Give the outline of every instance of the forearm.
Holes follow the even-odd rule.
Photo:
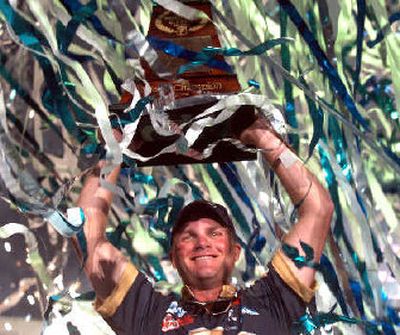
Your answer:
[[[321,184],[314,174],[313,174],[306,168],[301,160],[283,143],[279,149],[268,152],[264,152],[264,157],[273,168],[281,183],[288,194],[298,213],[298,221],[285,237],[284,241],[298,247],[300,240],[314,247],[315,260],[319,260],[321,254],[324,246],[325,239],[328,233],[333,209],[333,205],[329,193]]]
[[[83,188],[78,201],[78,205],[83,209],[85,216],[84,234],[86,241],[87,256],[85,264],[85,270],[92,284],[98,299],[103,300],[110,295],[121,276],[127,261],[122,253],[116,248],[106,239],[105,232],[108,221],[108,216],[112,201],[112,192],[108,189],[101,186],[100,181],[100,171],[106,162],[100,162],[97,167],[86,176]],[[113,185],[116,184],[121,168],[117,166],[105,177],[105,181]]]
[[[105,188],[100,186],[100,171],[105,163],[101,161],[94,170],[93,170],[86,176],[83,188],[78,201],[78,206],[82,208],[84,212],[86,220],[84,227],[84,231],[87,243],[88,250],[92,250],[99,242],[105,241],[105,231],[108,220],[108,216],[112,201],[113,196],[111,191]],[[118,166],[113,169],[110,174],[105,177],[106,181],[111,184],[116,184],[120,171],[120,167]]]
[[[260,138],[256,144],[257,148],[262,149],[264,158],[273,169],[287,192],[291,200],[298,208],[300,217],[312,212],[314,215],[316,210],[319,214],[319,205],[325,201],[331,202],[329,194],[314,175],[307,169],[303,163],[285,142],[276,135],[272,131],[266,130],[264,136]]]

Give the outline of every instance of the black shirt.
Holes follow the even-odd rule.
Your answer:
[[[192,296],[186,292],[180,297],[173,294],[165,295],[155,291],[152,285],[143,274],[139,272],[130,263],[125,271],[120,284],[102,304],[97,303],[97,309],[107,322],[118,335],[144,334],[159,335],[195,334],[199,335],[268,334],[278,335],[295,334],[293,330],[293,323],[306,313],[307,301],[311,300],[312,290],[301,285],[293,276],[279,251],[269,266],[269,272],[249,288],[236,291],[232,286],[224,286],[219,304],[215,303],[211,311],[194,302]],[[131,285],[126,288],[123,282],[126,278],[130,279]]]

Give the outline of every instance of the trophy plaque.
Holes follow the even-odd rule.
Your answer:
[[[151,88],[151,94],[154,99],[153,108],[159,108],[162,113],[167,113],[168,117],[175,125],[182,126],[184,131],[191,126],[188,122],[218,102],[218,96],[233,94],[240,92],[240,86],[236,75],[232,72],[222,56],[213,57],[219,64],[226,65],[214,67],[203,65],[193,68],[169,80],[158,77],[151,69],[146,62],[142,61],[142,65],[145,71],[145,77]],[[197,53],[207,46],[220,47],[220,42],[212,19],[211,4],[207,1],[187,1],[186,5],[203,11],[210,19],[205,18],[192,21],[187,20],[159,6],[154,6],[148,33],[148,38],[158,41],[172,43],[183,48],[189,52]],[[215,147],[210,156],[200,159],[183,151],[161,154],[145,162],[137,161],[137,166],[147,166],[223,162],[255,159],[257,155],[239,149],[228,141],[221,141]],[[240,107],[229,119],[212,127],[206,127],[194,144],[191,151],[202,152],[209,144],[214,143],[223,138],[231,138],[236,136],[255,120],[255,111],[253,106],[246,105]],[[137,130],[129,148],[142,156],[151,157],[155,155],[163,149],[176,142],[180,135],[161,136],[153,127],[148,114],[144,114],[141,118]],[[172,56],[158,50],[159,59],[166,68],[173,73],[177,73],[181,65],[187,64],[191,60]],[[130,104],[133,95],[124,91],[120,103],[109,106],[110,111],[117,114],[123,119],[122,113]],[[143,83],[139,81],[135,84],[143,94]],[[190,105],[184,103],[192,97],[196,97]],[[170,101],[172,107],[168,108]]]

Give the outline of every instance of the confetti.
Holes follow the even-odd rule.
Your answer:
[[[0,311],[10,310],[23,301],[42,311],[44,321],[43,334],[78,332],[86,334],[113,334],[91,307],[93,295],[85,291],[80,274],[73,283],[65,279],[66,259],[70,246],[63,239],[80,233],[83,222],[79,210],[74,210],[81,185],[81,178],[100,156],[107,160],[103,175],[122,162],[127,164],[116,187],[102,183],[116,194],[107,232],[108,238],[116,245],[162,289],[178,290],[180,283],[168,260],[170,227],[180,208],[192,199],[205,198],[226,205],[233,217],[245,255],[238,266],[237,282],[244,284],[254,279],[279,246],[279,232],[290,229],[293,206],[268,166],[262,161],[138,168],[134,162],[150,160],[128,148],[143,115],[149,115],[153,127],[160,136],[179,135],[175,142],[153,156],[176,151],[200,158],[209,156],[217,143],[212,143],[202,152],[193,152],[192,147],[205,129],[230,118],[239,106],[249,104],[261,110],[277,131],[288,138],[302,160],[328,188],[335,205],[332,231],[319,267],[323,269],[317,279],[324,288],[316,297],[319,314],[304,316],[300,323],[306,332],[325,327],[327,332],[394,334],[400,331],[398,312],[400,286],[399,247],[400,121],[398,108],[400,101],[398,4],[381,1],[264,1],[258,0],[212,1],[213,23],[217,28],[222,47],[193,51],[158,38],[146,36],[153,6],[162,6],[191,20],[210,21],[207,15],[178,1],[103,2],[99,1],[14,1],[0,0],[0,155],[1,199],[26,217],[27,224],[1,222],[0,231],[4,252],[11,256],[16,249],[10,235],[21,234],[25,239],[28,262],[19,265],[10,257],[11,264],[33,269],[36,278],[15,278],[18,285],[0,304]],[[183,105],[192,106],[211,97],[176,99],[166,91],[159,102],[150,95],[151,89],[145,77],[144,62],[161,78],[177,78],[176,69],[163,61],[160,50],[180,59],[180,72],[206,65],[236,73],[244,91],[236,96],[218,95],[209,109],[179,128],[168,119],[167,108],[155,108],[165,104],[172,108]],[[133,100],[120,118],[111,117],[108,106],[119,102],[123,89],[132,94]],[[304,244],[305,257],[289,250],[298,263],[309,265],[310,252]],[[118,143],[112,133],[112,126],[122,129],[122,142]],[[8,332],[16,329],[10,321],[1,325]],[[55,252],[43,245],[63,246]],[[235,143],[230,137],[219,140]],[[49,302],[44,313],[43,300]],[[99,143],[98,132],[104,141]]]

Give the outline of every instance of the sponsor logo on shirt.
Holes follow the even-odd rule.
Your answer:
[[[193,317],[186,312],[182,307],[178,305],[177,301],[172,301],[167,310],[164,318],[162,322],[162,332],[166,332],[177,329],[183,326],[193,323],[194,321]]]
[[[223,335],[223,329],[222,327],[218,327],[211,330],[203,327],[201,328],[200,328],[190,331],[188,335]],[[242,331],[237,335],[258,335],[256,334],[243,331]]]
[[[248,308],[249,307],[243,306],[241,310],[242,314],[248,314],[246,315],[256,316],[260,315],[256,310]]]

